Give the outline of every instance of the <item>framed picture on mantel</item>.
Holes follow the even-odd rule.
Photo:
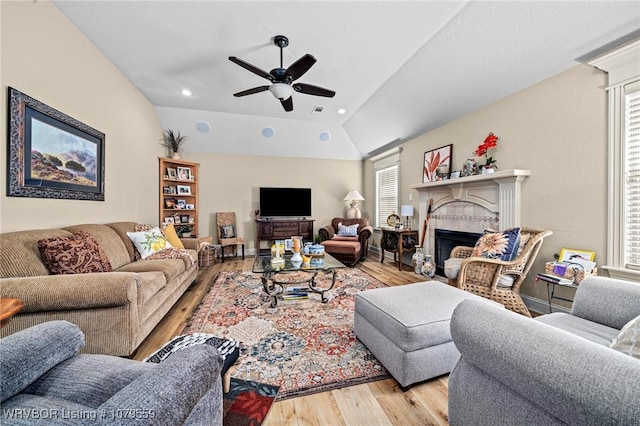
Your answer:
[[[439,148],[425,152],[424,156],[423,171],[423,183],[431,182],[441,180],[445,176],[449,176],[451,169],[452,144],[450,144]]]

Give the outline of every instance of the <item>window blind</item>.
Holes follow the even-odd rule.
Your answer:
[[[640,82],[636,82],[625,87],[625,112],[624,119],[625,123],[624,132],[625,139],[624,144],[624,155],[625,213],[625,267],[640,270]]]
[[[398,166],[397,164],[376,171],[376,193],[377,207],[376,211],[377,227],[386,226],[387,217],[391,214],[398,212]]]

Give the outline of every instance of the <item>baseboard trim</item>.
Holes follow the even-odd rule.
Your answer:
[[[521,294],[522,299],[529,310],[541,314],[549,314],[549,305],[547,301],[529,296]],[[563,306],[552,304],[552,308],[553,312],[559,312],[570,313],[570,308]]]

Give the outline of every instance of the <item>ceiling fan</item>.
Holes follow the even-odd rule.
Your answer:
[[[306,94],[325,97],[334,97],[335,91],[312,85],[303,83],[293,83],[303,75],[315,64],[316,60],[314,56],[306,54],[295,62],[285,69],[283,66],[283,48],[287,47],[289,43],[288,37],[282,35],[278,35],[274,37],[274,44],[280,48],[280,67],[267,72],[234,56],[230,56],[229,60],[252,72],[268,80],[273,84],[265,86],[261,86],[239,92],[234,94],[235,97],[241,97],[269,90],[281,103],[284,109],[288,112],[293,110],[292,94],[294,90],[301,93]]]

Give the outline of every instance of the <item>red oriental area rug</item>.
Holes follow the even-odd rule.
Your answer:
[[[270,307],[270,299],[264,292],[260,275],[246,272],[221,272],[200,305],[183,333],[208,333],[240,342],[241,352],[232,378],[280,387],[277,400],[330,390],[390,377],[383,366],[355,336],[353,330],[354,294],[367,289],[386,287],[383,283],[357,269],[346,268],[338,270],[335,287],[328,293],[329,303],[322,304],[318,294],[309,293],[308,299],[279,301],[276,309]],[[330,275],[317,274],[316,280],[320,286],[329,286]],[[295,280],[301,278],[291,274],[285,276]],[[279,274],[278,279],[282,279],[286,274]]]

